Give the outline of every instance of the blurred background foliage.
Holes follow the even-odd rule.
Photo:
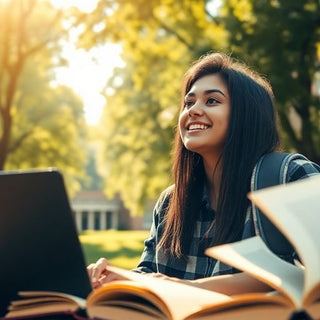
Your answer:
[[[109,195],[120,192],[127,206],[135,213],[140,214],[146,199],[157,197],[162,189],[170,183],[171,147],[179,110],[181,81],[186,70],[195,59],[210,51],[223,51],[247,63],[269,78],[274,88],[284,149],[303,153],[320,164],[320,69],[320,4],[318,0],[140,0],[100,0],[90,12],[84,12],[75,6],[61,9],[53,0],[0,0],[0,108],[1,112],[0,135],[0,169],[54,166],[60,167],[65,175],[70,194],[81,188],[102,187]],[[65,44],[70,41],[72,30],[76,30],[77,47],[87,50],[100,47],[108,43],[118,44],[121,48],[122,67],[115,68],[111,77],[106,76],[105,85],[102,91],[106,101],[100,121],[96,126],[88,126],[85,119],[83,102],[71,89],[56,82],[54,69],[68,64],[61,52]]]
[[[88,231],[88,230],[80,234],[79,238],[81,242],[87,266],[88,265],[95,262],[100,258],[107,255],[108,256],[108,260],[111,264],[121,268],[130,269],[135,268],[138,264],[142,252],[144,248],[144,240],[149,236],[149,231],[145,230],[120,230]]]

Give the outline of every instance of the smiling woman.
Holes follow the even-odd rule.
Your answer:
[[[186,148],[191,151],[196,152],[202,156],[206,172],[213,172],[213,167],[217,162],[222,152],[224,143],[227,133],[230,110],[230,100],[227,86],[225,82],[219,74],[212,74],[203,77],[197,80],[186,95],[184,108],[180,114],[179,123],[180,136]]]

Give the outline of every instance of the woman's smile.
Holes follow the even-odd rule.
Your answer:
[[[201,131],[207,130],[209,127],[209,125],[202,123],[196,122],[192,122],[187,125],[187,129],[189,133],[191,133]]]
[[[198,79],[187,93],[185,97],[185,105],[179,117],[179,123],[180,135],[184,145],[189,150],[198,153],[203,156],[221,153],[226,136],[228,127],[230,110],[230,101],[227,86],[219,74],[210,74]]]

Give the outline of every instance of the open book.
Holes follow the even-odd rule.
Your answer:
[[[124,280],[114,281],[92,292],[86,300],[69,295],[55,292],[22,292],[21,295],[24,299],[12,302],[11,306],[6,318],[12,318],[16,319],[28,317],[33,319],[39,316],[57,314],[74,314],[77,319],[80,319],[83,314],[80,310],[86,310],[86,314],[89,318],[115,320],[133,319],[141,320],[166,319],[175,320],[198,319],[206,319],[205,315],[220,311],[240,302],[230,297],[222,294],[167,280],[152,277],[113,267],[109,267],[112,271],[129,280]]]
[[[253,203],[258,206],[286,237],[292,243],[302,262],[299,267],[290,264],[279,258],[270,251],[260,237],[255,237],[235,243],[218,246],[207,249],[207,254],[251,275],[274,288],[281,304],[286,299],[287,309],[293,312],[303,310],[313,319],[320,319],[320,176],[316,176],[307,179],[254,192],[248,195]],[[282,319],[279,315],[276,319]]]
[[[86,300],[53,292],[21,292],[23,299],[12,303],[9,311],[6,317],[16,319],[28,317],[34,319],[39,315],[68,313],[80,316],[79,310],[86,310],[86,316],[90,318],[114,320],[151,320],[155,319],[174,320],[209,320],[220,319],[227,320],[236,319],[251,320],[289,319],[296,311],[305,310],[314,319],[320,318],[320,239],[319,235],[320,199],[320,176],[285,185],[257,191],[248,196],[257,204],[287,237],[291,241],[304,264],[303,268],[292,265],[278,258],[267,248],[259,237],[255,237],[235,243],[214,247],[207,250],[208,255],[212,256],[249,274],[273,287],[275,291],[268,294],[262,293],[251,293],[234,296],[229,296],[180,283],[152,277],[117,268],[109,267],[113,272],[126,279],[112,282],[92,292]]]
[[[73,314],[76,319],[86,319],[86,317],[93,319],[122,320],[126,319],[137,320],[172,320],[221,319],[234,319],[235,314],[243,319],[256,319],[255,304],[261,299],[259,310],[265,313],[266,317],[261,319],[269,319],[275,314],[274,310],[268,311],[268,307],[276,298],[261,293],[254,296],[255,302],[251,301],[252,295],[250,294],[237,297],[233,297],[168,280],[152,277],[113,267],[109,267],[113,272],[127,279],[112,282],[92,292],[86,300],[69,295],[55,292],[22,292],[21,295],[24,299],[12,302],[11,306],[6,318],[21,319],[30,318],[35,319],[39,316],[66,314]],[[279,309],[284,309],[282,304]]]

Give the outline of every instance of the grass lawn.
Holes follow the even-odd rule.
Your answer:
[[[105,257],[115,266],[127,269],[135,268],[140,258],[144,245],[143,241],[149,236],[149,231],[126,231],[107,230],[103,231],[86,231],[80,234],[79,238],[83,248],[87,265],[98,260],[101,257]]]

